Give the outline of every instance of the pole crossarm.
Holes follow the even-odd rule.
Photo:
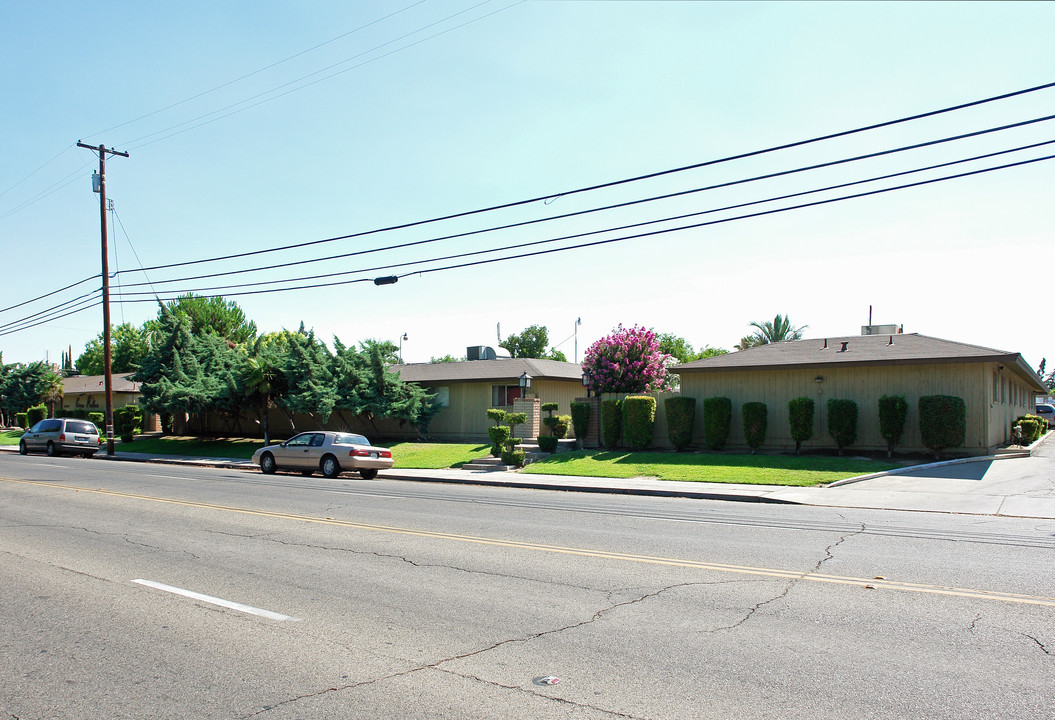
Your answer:
[[[129,153],[115,150],[110,148],[106,148],[104,145],[94,146],[86,144],[80,141],[77,142],[77,147],[88,149],[95,151],[112,155],[116,155],[124,157],[129,157]]]

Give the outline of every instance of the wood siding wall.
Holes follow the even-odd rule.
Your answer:
[[[993,363],[951,363],[869,367],[818,368],[682,373],[681,393],[697,399],[697,420],[693,441],[703,444],[702,403],[706,397],[723,396],[732,399],[733,413],[729,444],[737,449],[746,447],[743,431],[742,405],[751,401],[764,402],[768,408],[768,427],[764,449],[794,450],[787,413],[788,402],[795,397],[808,396],[815,400],[814,432],[812,438],[803,444],[803,448],[830,448],[835,445],[827,430],[827,401],[832,398],[851,399],[859,405],[857,440],[849,449],[884,450],[887,444],[879,433],[878,400],[884,394],[905,396],[909,406],[905,431],[897,449],[904,451],[925,451],[919,429],[918,403],[921,396],[942,394],[963,397],[967,408],[967,428],[964,452],[980,455],[1003,443],[1009,435],[1011,422],[1028,409],[1025,400],[1031,397],[1024,382],[1017,380],[1019,397],[1017,402],[1007,390],[1003,400],[993,401],[993,375],[1007,383],[1010,378]]]

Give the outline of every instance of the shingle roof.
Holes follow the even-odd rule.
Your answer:
[[[66,395],[104,392],[105,388],[104,382],[105,376],[101,375],[93,376],[71,376],[63,379],[63,394]],[[140,392],[140,384],[129,379],[133,373],[112,374],[112,392]]]
[[[493,360],[466,361],[450,363],[425,363],[398,365],[391,367],[395,372],[399,373],[402,380],[414,382],[463,382],[493,380],[517,380],[525,371],[531,378],[570,380],[581,381],[582,373],[580,364],[544,359],[497,359]]]
[[[1021,374],[1037,385],[1042,386],[1038,376],[1019,354],[912,333],[908,334],[853,336],[802,340],[773,343],[675,366],[670,370],[677,373],[758,369],[852,365],[896,365],[994,361],[1017,367]]]

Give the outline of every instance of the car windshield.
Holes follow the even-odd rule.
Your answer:
[[[371,445],[368,439],[362,435],[341,433],[336,435],[332,444],[343,445]]]
[[[94,424],[84,421],[71,421],[66,421],[66,431],[71,433],[82,434],[97,434],[97,430]]]

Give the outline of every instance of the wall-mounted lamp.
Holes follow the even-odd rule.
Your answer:
[[[999,365],[998,366],[998,370],[1002,372],[1004,370],[1004,366],[1005,365],[1001,364]]]
[[[819,375],[814,378],[814,382],[817,383],[821,383],[824,381],[824,377],[820,375]]]
[[[587,398],[589,398],[591,392],[592,372],[588,370],[583,372],[582,377],[582,385],[586,388],[587,392]]]

